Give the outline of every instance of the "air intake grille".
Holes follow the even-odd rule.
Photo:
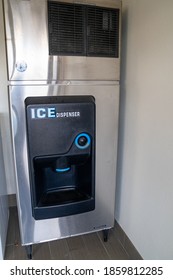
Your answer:
[[[86,5],[76,4],[64,3],[53,1],[48,1],[48,20],[49,42],[49,55],[73,55],[103,57],[119,57],[119,10]]]
[[[87,19],[88,25],[87,29],[88,41],[88,55],[93,56],[99,56],[118,57],[119,41],[119,10],[115,10],[95,7],[88,7]]]
[[[49,34],[49,51],[50,55],[85,55],[84,50],[84,12],[84,6],[75,4],[52,2],[50,1],[48,4],[48,12]]]

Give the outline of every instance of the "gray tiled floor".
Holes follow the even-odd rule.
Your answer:
[[[75,237],[70,237],[70,238],[33,245],[33,259],[37,260],[42,259],[47,260],[51,259],[72,260],[83,260],[87,259],[89,260],[93,259],[98,260],[105,259],[119,259],[123,260],[130,259],[130,255],[126,252],[120,241],[119,234],[118,235],[116,227],[110,230],[109,235],[108,241],[104,243],[103,239],[102,232],[87,234],[81,236]],[[27,259],[25,248],[20,245],[20,236],[19,232],[17,211],[16,207],[10,207],[10,215],[8,233],[6,246],[5,259],[15,260],[19,260]]]

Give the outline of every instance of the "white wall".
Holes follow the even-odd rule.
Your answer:
[[[173,12],[173,0],[123,0],[123,39],[121,87],[120,125],[118,178],[117,183],[116,218],[124,230],[136,247],[144,259],[173,259],[173,149]]]
[[[10,194],[15,193],[14,176],[14,167],[12,157],[12,147],[11,143],[10,124],[8,110],[8,102],[7,83],[7,79],[6,60],[5,47],[4,30],[4,26],[2,8],[2,0],[0,0],[0,113],[1,123],[2,141],[4,153],[4,157],[6,174],[6,178],[8,194]]]

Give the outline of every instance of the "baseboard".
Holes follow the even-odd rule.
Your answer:
[[[16,194],[12,194],[8,195],[8,203],[9,207],[12,207],[17,206],[16,198]]]
[[[118,223],[119,222],[115,221],[115,229],[117,232],[116,231],[117,237],[118,239],[124,249],[129,256],[129,259],[134,260],[141,260],[143,259],[131,241],[121,227]]]

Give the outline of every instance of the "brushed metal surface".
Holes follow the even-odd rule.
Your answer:
[[[12,128],[17,187],[17,197],[22,245],[37,243],[66,237],[113,227],[114,223],[115,189],[116,167],[117,147],[118,125],[119,93],[119,87],[118,83],[110,84],[86,83],[81,84],[77,83],[53,85],[9,86],[9,94],[12,122]],[[95,210],[90,212],[71,216],[44,220],[35,220],[32,216],[29,177],[26,132],[26,126],[24,102],[25,98],[29,96],[47,96],[50,95],[93,95],[96,100],[96,206]]]
[[[54,80],[119,80],[120,76],[119,77],[120,58],[105,58],[78,56],[49,56],[48,43],[47,12],[47,0],[4,0],[5,21],[8,63],[8,79],[12,81],[36,81],[41,80],[47,83]],[[72,2],[84,4],[98,5],[100,6],[116,8],[121,8],[121,2],[118,0],[110,0],[106,1],[102,0],[75,1],[69,0],[61,0],[61,2]]]
[[[4,259],[5,248],[6,242],[7,233],[8,225],[8,221],[9,215],[8,206],[7,187],[6,183],[5,168],[4,161],[3,148],[1,128],[1,113],[0,115],[0,260]]]

